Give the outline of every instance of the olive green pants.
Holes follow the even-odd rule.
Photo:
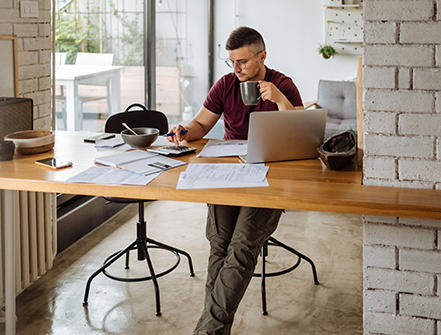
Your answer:
[[[276,229],[282,210],[231,206],[208,205],[208,213],[206,231],[206,236],[210,244],[210,251],[207,275],[204,309],[193,334],[197,335],[208,334],[206,335],[230,334],[235,313],[253,275],[261,248],[266,240]]]

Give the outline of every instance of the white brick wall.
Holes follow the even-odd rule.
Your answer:
[[[364,71],[363,75],[364,95],[364,142],[363,181],[365,185],[441,189],[441,0],[364,0]],[[420,334],[441,335],[441,221],[406,218],[364,216],[364,334]]]
[[[369,22],[365,22],[364,27],[365,34],[364,35],[364,39],[366,43],[384,44],[388,44],[395,43],[397,39],[397,25],[393,22],[382,22],[375,21],[371,22],[367,21]]]
[[[20,1],[14,0],[0,0],[0,35],[17,35],[18,43],[18,66],[19,88],[19,96],[33,99],[34,107],[34,129],[51,129],[51,82],[50,77],[51,33],[50,14],[51,0],[38,0],[39,6],[39,18],[20,18]]]
[[[376,45],[365,45],[364,52],[365,64],[380,66],[408,66],[431,67],[434,63],[435,48],[423,45]]]
[[[367,21],[412,21],[431,20],[434,14],[434,1],[430,0],[411,0],[405,1],[401,0],[366,0],[364,3],[364,19]]]
[[[371,312],[391,313],[392,314],[396,313],[397,307],[397,294],[393,292],[389,291],[381,290],[371,290],[364,293],[364,301],[367,306],[367,310]]]
[[[365,67],[364,72],[366,80],[363,82],[365,88],[374,88],[395,89],[396,87],[396,68],[392,67]]]
[[[435,94],[431,92],[423,91],[394,90],[366,89],[364,96],[364,107],[367,112],[373,110],[390,111],[403,113],[404,112],[418,112],[433,113],[435,102]]]
[[[378,313],[366,312],[364,316],[364,328],[366,334],[384,334],[417,335],[433,335],[436,328],[436,323],[434,320],[410,317],[385,313]]]

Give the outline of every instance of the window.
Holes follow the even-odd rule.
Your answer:
[[[200,0],[157,0],[153,3],[133,0],[56,0],[56,51],[55,64],[57,129],[98,132],[102,131],[106,118],[111,114],[122,111],[129,105],[136,102],[147,106],[146,95],[145,62],[147,58],[145,52],[146,33],[144,28],[147,17],[147,4],[156,8],[156,34],[155,44],[156,74],[155,93],[156,109],[162,111],[168,116],[170,125],[185,121],[193,116],[202,103],[208,90],[208,47],[207,12],[208,2]]]

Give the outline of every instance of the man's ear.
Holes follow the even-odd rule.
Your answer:
[[[267,54],[266,50],[263,50],[259,55],[262,62],[264,62],[267,56]]]

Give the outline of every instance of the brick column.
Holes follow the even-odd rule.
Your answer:
[[[439,189],[441,184],[441,154],[440,149],[441,127],[441,26],[441,0],[364,0],[364,89],[364,185]],[[441,221],[384,217],[364,216],[364,334],[420,334],[441,335],[441,246],[438,239]]]
[[[19,96],[33,99],[34,107],[34,129],[51,129],[51,70],[50,66],[51,62],[51,0],[38,0],[39,8],[39,18],[20,18],[20,1],[0,1],[0,35],[17,35],[18,43],[18,65],[19,87]]]

